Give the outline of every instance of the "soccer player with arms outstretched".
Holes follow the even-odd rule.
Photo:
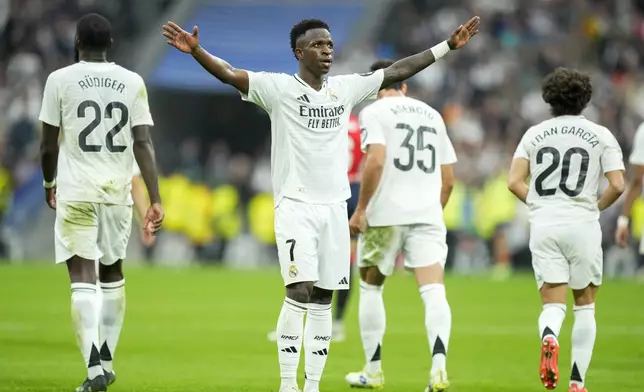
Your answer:
[[[448,200],[453,186],[453,163],[457,162],[454,149],[448,137],[444,121],[437,111],[424,103],[405,96],[407,88],[405,81],[385,86],[378,94],[378,100],[360,112],[360,124],[362,135],[362,149],[366,151],[359,201],[355,212],[350,221],[351,234],[360,234],[357,259],[360,275],[359,322],[366,364],[362,371],[348,374],[345,379],[351,387],[380,388],[384,386],[384,376],[381,364],[382,344],[385,331],[385,311],[382,293],[385,279],[393,273],[398,253],[403,251],[406,267],[414,271],[425,308],[425,321],[432,358],[432,364],[427,391],[445,391],[449,386],[446,370],[446,358],[451,326],[451,311],[447,300],[443,281],[445,260],[447,256],[446,229],[442,211]],[[393,61],[383,60],[372,65],[372,71],[389,67]]]
[[[125,282],[122,267],[131,230],[132,202],[130,191],[134,159],[138,163],[152,202],[145,216],[144,228],[152,233],[159,231],[164,215],[159,194],[154,151],[149,130],[153,123],[149,109],[145,84],[140,76],[106,60],[108,50],[112,42],[110,21],[97,14],[82,16],[77,25],[75,46],[78,51],[78,62],[49,74],[45,87],[39,120],[43,123],[41,154],[46,203],[57,212],[54,234],[56,263],[66,263],[71,281],[71,306],[73,323],[88,375],[76,392],[105,391],[116,378],[113,368],[113,360],[125,313]],[[96,260],[100,260],[98,278],[102,292],[102,304],[98,303]]]
[[[590,121],[581,115],[592,97],[592,86],[588,75],[572,69],[558,68],[543,80],[542,97],[551,108],[552,118],[530,128],[523,136],[515,152],[508,180],[508,189],[529,207],[530,215],[530,247],[533,267],[543,306],[538,322],[541,344],[540,378],[546,389],[554,389],[559,382],[558,360],[559,352],[559,335],[566,312],[566,297],[568,288],[572,289],[574,300],[574,322],[572,334],[572,369],[569,387],[569,392],[585,392],[586,373],[590,363],[596,335],[595,298],[602,281],[603,254],[601,246],[602,235],[598,215],[615,202],[624,190],[624,166],[621,149],[613,134],[606,128]],[[607,177],[609,185],[598,201],[597,194],[601,176]],[[529,187],[525,182],[530,176]]]
[[[320,20],[303,20],[292,28],[290,36],[291,49],[299,64],[299,71],[294,75],[278,73],[252,72],[235,68],[223,60],[209,54],[199,44],[197,27],[190,33],[171,22],[163,26],[167,42],[183,52],[191,54],[207,71],[223,82],[237,88],[243,99],[261,106],[270,115],[272,140],[271,162],[275,209],[275,229],[279,260],[287,294],[276,327],[281,379],[280,392],[299,392],[296,378],[302,344],[305,352],[305,392],[317,392],[329,350],[332,328],[331,304],[333,291],[348,289],[350,243],[346,201],[350,196],[347,172],[347,132],[349,116],[354,105],[373,96],[382,88],[409,78],[452,50],[462,47],[477,31],[480,18],[474,17],[455,31],[449,39],[426,51],[403,59],[384,69],[370,73],[325,77],[332,65],[334,48],[328,24]]]

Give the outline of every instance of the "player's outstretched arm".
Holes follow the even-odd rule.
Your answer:
[[[210,54],[203,48],[199,44],[198,27],[194,25],[192,33],[187,32],[173,22],[169,21],[163,28],[163,36],[167,39],[167,43],[172,46],[185,53],[191,54],[196,61],[206,70],[222,82],[232,86],[245,95],[248,94],[249,86],[249,80],[248,73],[244,70],[233,68],[230,64],[223,60]]]
[[[605,175],[608,180],[608,186],[603,193],[597,203],[599,210],[602,211],[609,207],[621,196],[624,191],[625,186],[624,175],[622,170],[608,171]]]
[[[459,27],[453,32],[449,39],[423,52],[407,57],[396,62],[384,70],[384,76],[381,88],[385,88],[394,83],[404,81],[432,64],[451,50],[454,50],[466,45],[470,38],[477,34],[480,21],[479,17],[475,16]]]
[[[524,158],[514,158],[512,162],[508,179],[508,189],[520,200],[524,203],[526,203],[528,193],[529,189],[526,180],[530,174],[530,164],[528,160]]]
[[[55,208],[55,180],[57,169],[57,163],[59,151],[59,146],[58,142],[59,134],[59,127],[42,122],[42,136],[40,148],[41,162],[43,177],[46,184],[45,189],[45,195],[47,204],[52,208]]]
[[[147,189],[151,205],[146,214],[143,227],[153,233],[157,232],[160,228],[164,217],[164,213],[161,204],[161,200],[158,183],[158,175],[154,149],[150,134],[150,127],[147,125],[140,125],[132,128],[133,138],[134,136],[133,151],[134,155]]]
[[[622,208],[622,212],[617,223],[617,229],[615,235],[615,239],[617,244],[622,247],[626,246],[628,242],[629,230],[629,218],[633,204],[642,193],[644,173],[644,165],[636,165],[631,165],[632,169],[631,178],[628,185],[624,202]]]

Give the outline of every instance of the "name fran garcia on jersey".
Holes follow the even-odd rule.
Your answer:
[[[340,119],[345,110],[345,106],[343,105],[328,107],[321,106],[319,107],[310,107],[303,105],[299,105],[299,113],[300,117],[308,119],[308,123],[307,127],[313,129],[334,129],[340,126]]]
[[[584,130],[583,128],[571,126],[572,127],[565,126],[560,127],[553,127],[549,129],[545,129],[542,133],[537,135],[530,141],[533,146],[536,146],[547,138],[554,135],[572,135],[576,136],[585,141],[589,144],[594,148],[599,144],[599,141],[594,133]]]
[[[124,92],[125,85],[121,82],[115,79],[110,78],[106,77],[93,77],[89,75],[85,75],[83,79],[77,82],[80,87],[84,90],[95,87],[110,88],[120,93]]]

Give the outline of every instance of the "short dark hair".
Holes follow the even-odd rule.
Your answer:
[[[106,51],[111,45],[112,40],[111,35],[111,24],[106,18],[101,15],[94,13],[89,13],[80,18],[77,24],[76,34],[80,49],[100,51]]]
[[[553,116],[572,115],[579,115],[585,109],[591,98],[593,91],[589,75],[583,72],[576,70],[562,67],[558,67],[544,78],[542,85],[542,99],[551,106],[551,112]]]
[[[293,53],[295,53],[296,45],[297,40],[302,36],[306,34],[307,31],[314,29],[322,28],[331,31],[327,23],[321,20],[317,19],[305,19],[302,20],[292,27],[290,34],[290,42]]]
[[[380,59],[382,60],[378,60],[371,65],[370,70],[373,72],[378,70],[387,68],[395,63],[395,61],[388,59]],[[386,89],[389,89],[402,90],[402,87],[405,82],[396,82],[386,87]]]

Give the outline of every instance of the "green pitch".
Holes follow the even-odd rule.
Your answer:
[[[283,294],[277,270],[235,271],[215,269],[189,269],[185,270],[130,268],[126,275],[128,303],[125,325],[115,359],[118,381],[109,391],[157,391],[190,392],[275,391],[279,383],[276,347],[266,340],[266,333],[275,326]],[[531,276],[522,276],[503,283],[494,283],[484,278],[450,277],[447,284],[453,315],[453,328],[448,357],[448,369],[454,392],[544,391],[538,380],[539,341],[536,322],[541,307]],[[76,347],[69,314],[69,285],[65,266],[42,265],[26,267],[0,265],[0,391],[71,391],[86,377],[80,354]],[[587,384],[590,392],[641,391],[644,385],[644,287],[630,282],[608,282],[601,291],[597,308],[598,338]],[[400,273],[389,281],[384,292],[387,311],[388,328],[383,347],[383,364],[386,376],[386,391],[397,392],[423,391],[430,362],[423,322],[423,309],[413,278]],[[352,302],[347,321],[348,341],[332,344],[321,388],[323,392],[351,390],[344,384],[344,374],[362,368],[363,358],[357,324],[357,295]],[[561,339],[562,345],[561,367],[564,383],[557,389],[567,391],[572,313],[570,306]]]

